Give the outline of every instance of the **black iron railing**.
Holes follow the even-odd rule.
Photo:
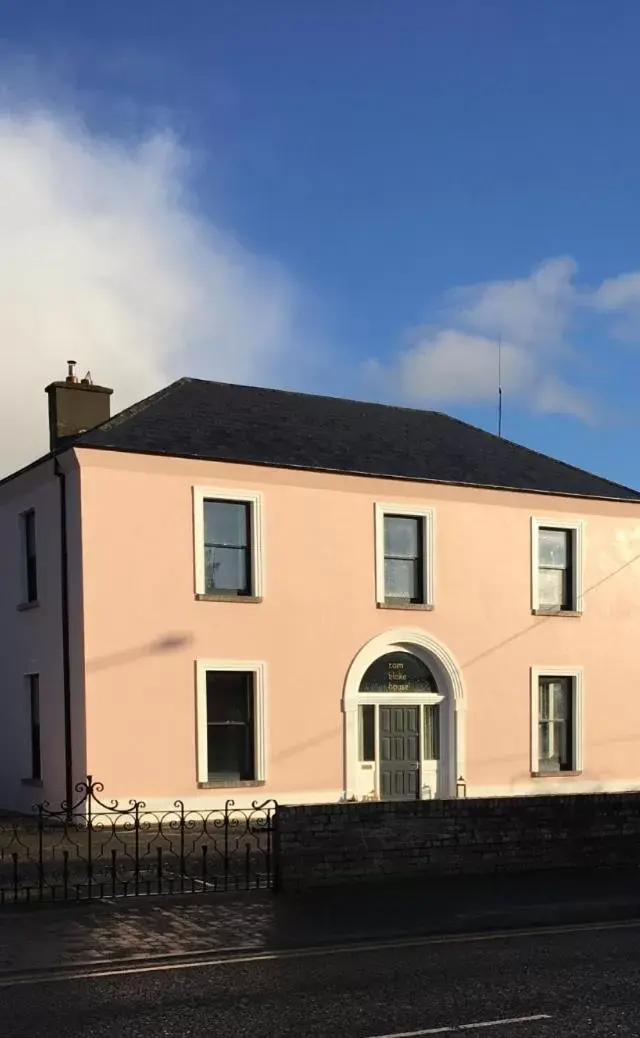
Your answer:
[[[273,851],[275,802],[271,800],[239,809],[231,799],[219,810],[199,811],[188,809],[177,799],[170,810],[161,812],[148,810],[143,801],[131,800],[123,807],[118,801],[102,799],[103,786],[91,777],[76,786],[78,799],[53,811],[46,802],[37,806],[33,815],[0,817],[0,906],[16,903],[101,899],[169,894],[203,894],[213,892],[269,888],[274,885],[275,857]]]

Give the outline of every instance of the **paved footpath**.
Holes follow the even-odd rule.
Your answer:
[[[6,907],[0,910],[0,974],[86,967],[156,958],[195,957],[222,951],[287,949],[416,935],[458,933],[640,918],[640,869],[465,878],[432,879],[333,888],[297,896],[257,892],[240,895],[210,895],[193,898],[132,898],[103,903],[58,906]]]

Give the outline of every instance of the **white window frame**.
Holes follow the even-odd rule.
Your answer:
[[[243,503],[250,506],[251,514],[251,594],[245,598],[254,599],[264,597],[264,566],[262,504],[262,495],[257,491],[231,490],[227,488],[208,486],[193,486],[194,567],[196,595],[206,595],[204,552],[204,502],[211,499],[216,500]],[[219,595],[214,592],[211,597],[242,601],[244,596],[230,596],[221,591]]]
[[[582,614],[584,610],[583,589],[584,543],[584,522],[579,520],[568,520],[556,517],[548,518],[532,517],[531,522],[531,604],[532,612],[547,615],[562,615],[567,613]],[[563,610],[554,611],[542,608],[540,604],[539,581],[539,533],[541,528],[547,528],[570,531],[573,537],[573,570],[572,574],[573,584],[573,609],[567,611]]]
[[[556,678],[569,678],[572,682],[573,697],[572,712],[573,772],[582,772],[584,768],[584,758],[583,705],[584,693],[583,668],[574,666],[547,666],[549,667],[537,666],[531,668],[530,689],[531,715],[531,775],[539,775],[539,679],[545,677]],[[566,772],[548,772],[550,778],[562,779]]]
[[[396,608],[433,608],[435,589],[434,540],[435,517],[433,508],[405,504],[376,503],[374,508],[375,536],[375,569],[376,601],[378,606],[397,605],[393,603],[387,603],[385,595],[384,546],[384,520],[386,516],[398,516],[410,518],[422,519],[423,537],[422,551],[423,557],[423,603],[409,603],[405,605],[398,603]]]
[[[247,784],[266,782],[266,664],[261,661],[206,659],[197,659],[196,664],[196,719],[197,741],[197,780],[199,784],[218,785],[210,782],[208,774],[207,725],[207,699],[206,676],[208,672],[233,671],[253,674],[254,713],[254,757],[254,769],[255,779]],[[227,784],[220,783],[221,788]]]

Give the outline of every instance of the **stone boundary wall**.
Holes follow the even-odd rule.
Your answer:
[[[353,803],[277,808],[274,833],[278,890],[286,891],[302,890],[326,885],[394,877],[531,871],[549,869],[640,865],[640,793],[534,796],[507,798]]]

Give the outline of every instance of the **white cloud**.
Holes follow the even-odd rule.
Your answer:
[[[576,263],[570,257],[561,257],[543,262],[527,278],[483,284],[460,290],[457,294],[457,319],[463,325],[496,337],[501,336],[512,343],[537,350],[560,343],[568,325],[575,297],[574,278],[576,271]]]
[[[590,293],[585,293],[582,299],[583,304],[602,314],[611,315],[613,319],[609,332],[613,338],[634,343],[640,342],[640,272],[632,271],[603,281],[597,289]]]
[[[570,414],[583,420],[590,419],[592,404],[582,392],[563,381],[556,370],[559,360],[566,351],[565,337],[576,305],[577,293],[574,284],[576,265],[571,258],[562,257],[541,263],[527,278],[463,287],[451,292],[445,319],[450,326],[426,332],[413,331],[410,347],[396,355],[388,365],[368,363],[367,372],[379,385],[392,383],[395,391],[416,404],[487,402],[496,399],[498,384],[498,345],[501,340],[501,375],[504,394],[538,411]]]
[[[189,157],[170,134],[157,134],[144,142],[130,143],[93,136],[79,123],[54,113],[0,110],[0,347],[2,354],[0,413],[3,428],[0,476],[47,450],[45,382],[64,377],[66,358],[76,358],[82,370],[91,369],[95,381],[115,387],[114,405],[118,410],[184,373],[256,384],[277,381],[292,360],[300,300],[300,292],[280,267],[259,259],[213,227],[190,206],[185,188]]]
[[[569,385],[556,375],[551,374],[538,381],[532,393],[532,402],[534,409],[541,413],[569,415],[588,423],[594,419],[595,405],[590,395]]]
[[[631,309],[640,309],[640,271],[623,274],[611,279],[607,279],[586,299],[595,309],[605,312],[619,312]]]
[[[498,379],[498,346],[495,340],[452,329],[446,329],[423,338],[398,357],[397,368],[401,392],[408,398],[418,400],[425,396],[432,396],[442,401],[486,400],[495,398]],[[531,360],[524,349],[503,341],[501,352],[502,383],[505,389],[519,394],[524,390],[533,374]]]

